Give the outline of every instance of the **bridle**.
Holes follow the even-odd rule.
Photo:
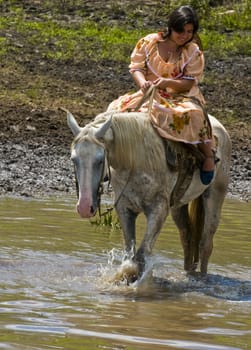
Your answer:
[[[125,184],[122,189],[119,195],[114,203],[111,207],[106,208],[106,210],[102,212],[101,209],[101,197],[104,192],[104,181],[106,169],[107,166],[108,174],[108,183],[107,187],[108,191],[111,186],[111,174],[110,167],[108,150],[103,147],[104,149],[104,157],[103,166],[97,190],[97,211],[99,214],[99,220],[101,223],[101,216],[105,216],[113,210],[117,205],[125,191],[130,179],[132,174],[132,169],[130,172],[127,179]],[[75,181],[77,198],[79,198],[79,186],[77,176],[76,166],[74,164],[74,169]]]
[[[111,175],[109,163],[108,159],[107,154],[108,153],[106,149],[104,149],[104,158],[103,167],[99,184],[97,192],[97,204],[99,216],[100,221],[101,221],[101,217],[105,215],[113,210],[113,207],[108,208],[103,212],[101,212],[101,197],[104,192],[104,179],[106,174],[105,173],[105,163],[107,163],[108,175],[108,183],[107,187],[109,190],[110,184]]]
[[[132,171],[132,169],[129,174],[126,182],[119,195],[113,205],[107,208],[106,209],[106,210],[102,212],[101,209],[101,197],[104,192],[104,186],[105,166],[105,160],[103,163],[103,169],[98,188],[97,196],[98,200],[98,206],[97,204],[99,216],[99,222],[101,222],[102,215],[103,216],[105,216],[113,211],[113,210],[117,205],[121,198],[128,184],[131,177]],[[110,179],[111,181],[111,175],[109,159],[107,150],[105,150],[105,154],[104,158],[106,161],[108,172],[108,183],[107,187],[108,191],[111,186]]]

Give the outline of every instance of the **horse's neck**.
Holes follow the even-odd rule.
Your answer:
[[[148,116],[141,113],[124,113],[117,116],[113,119],[112,125],[114,136],[114,142],[112,143],[109,151],[110,155],[110,162],[114,168],[119,169],[117,168],[150,172],[163,170],[163,165],[165,168],[165,152],[162,139],[157,134],[150,122]]]

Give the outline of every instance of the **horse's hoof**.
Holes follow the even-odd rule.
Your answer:
[[[198,266],[198,262],[190,263],[190,262],[188,263],[184,263],[184,269],[187,273],[191,273],[195,272]]]
[[[126,277],[126,281],[127,285],[128,285],[132,284],[138,280],[138,276],[136,275],[131,275],[133,276],[128,276]]]
[[[128,285],[133,283],[137,280],[139,276],[139,272],[138,265],[134,262],[130,260],[125,260],[118,269],[113,279],[113,282],[116,284],[125,283]]]

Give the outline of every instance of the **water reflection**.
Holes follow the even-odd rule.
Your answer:
[[[249,233],[250,223],[250,204],[228,201],[224,207],[222,221],[214,241],[214,250],[207,279],[203,280],[195,276],[189,278],[183,271],[183,255],[176,228],[169,219],[162,231],[151,258],[148,263],[146,272],[141,280],[129,286],[125,283],[111,284],[109,280],[123,260],[121,231],[107,227],[98,227],[78,218],[74,209],[75,198],[68,197],[62,199],[24,200],[4,198],[0,200],[1,239],[0,256],[0,349],[46,349],[50,348],[67,349],[150,349],[154,348],[159,349],[251,349],[250,325],[251,287],[251,263],[250,259],[251,247]],[[139,236],[143,236],[144,220],[142,217],[138,223]]]

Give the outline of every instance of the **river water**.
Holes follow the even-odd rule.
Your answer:
[[[251,349],[251,268],[250,203],[226,200],[223,210],[221,224],[215,237],[213,254],[210,261],[208,278],[204,280],[194,277],[188,277],[183,271],[183,258],[177,230],[169,217],[156,244],[145,274],[140,281],[128,286],[124,283],[112,283],[112,278],[121,265],[123,258],[123,242],[121,233],[113,219],[113,226],[96,225],[94,221],[80,219],[75,212],[75,198],[70,196],[66,198],[50,198],[41,200],[4,198],[0,200],[0,349],[12,349],[25,350],[44,349],[91,350],[95,349],[130,350],[175,349],[210,350]],[[137,225],[139,238],[143,236],[144,218],[140,217]]]

